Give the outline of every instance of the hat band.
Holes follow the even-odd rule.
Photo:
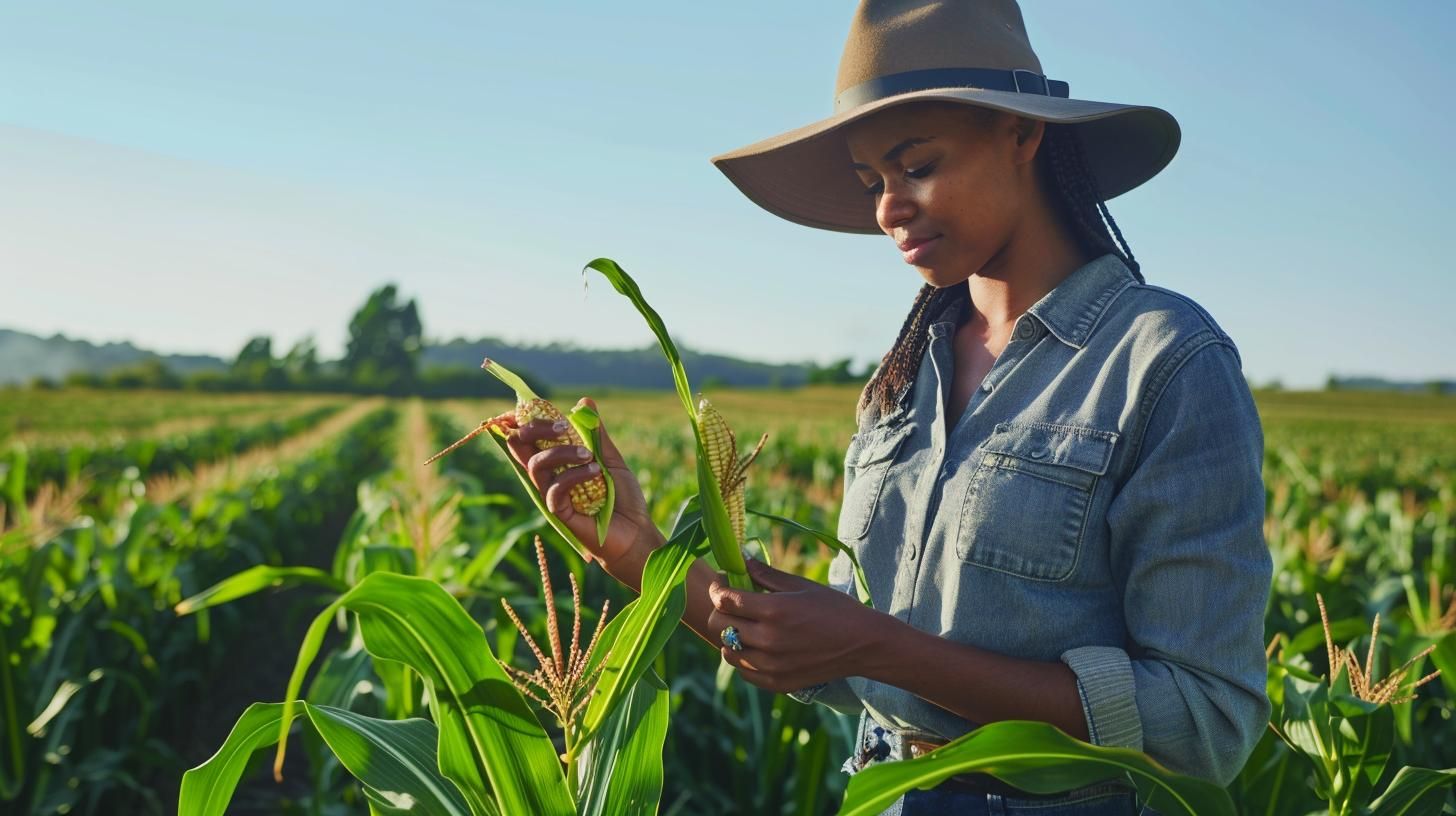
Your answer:
[[[1069,85],[1066,81],[1050,80],[1043,75],[1024,69],[962,68],[939,68],[903,72],[877,77],[853,86],[835,96],[835,114],[840,112],[895,95],[935,88],[952,87],[969,87],[989,90],[1025,93],[1064,98],[1069,98]]]

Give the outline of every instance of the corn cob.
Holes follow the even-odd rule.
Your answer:
[[[512,388],[518,397],[514,410],[486,420],[469,434],[428,460],[428,464],[456,449],[470,439],[493,426],[519,428],[534,420],[560,421],[566,424],[566,431],[554,438],[535,441],[535,447],[539,450],[565,445],[585,446],[584,441],[576,429],[552,403],[540,397],[519,377],[486,357],[481,367]],[[575,512],[595,516],[606,503],[607,490],[604,478],[599,472],[596,476],[572,486],[569,494]],[[568,468],[586,466],[582,463],[555,467],[552,473],[559,474]]]
[[[736,539],[741,545],[745,535],[745,504],[746,470],[766,442],[767,434],[762,437],[753,451],[740,461],[735,434],[717,409],[704,397],[700,397],[698,406],[700,429],[710,468],[718,485]]]

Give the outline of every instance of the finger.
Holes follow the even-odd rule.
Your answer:
[[[750,578],[761,587],[777,592],[784,592],[800,590],[810,585],[819,586],[818,584],[803,577],[776,569],[755,558],[749,557],[745,559]]]
[[[751,642],[757,643],[758,628],[756,622],[717,611],[711,610],[707,619],[707,627],[718,636],[721,644],[721,634],[726,627],[733,626],[738,631],[740,642],[746,646]]]
[[[771,614],[774,601],[771,597],[763,594],[733,588],[721,579],[710,584],[709,591],[710,599],[715,609],[723,613],[750,620],[763,620]]]
[[[744,651],[734,651],[725,646],[719,648],[724,660],[745,673],[745,680],[750,673],[759,673],[771,671],[768,667],[775,665],[772,657],[765,652],[745,647]]]
[[[570,466],[581,465],[590,461],[589,452],[583,453],[586,449],[580,446],[569,445],[548,448],[532,455],[526,464],[526,469],[532,480],[543,493],[558,476],[556,468],[581,469]]]
[[[518,464],[524,467],[537,450],[533,443],[522,438],[518,429],[511,429],[505,439],[507,446],[512,456]]]
[[[563,418],[554,423],[550,420],[544,419],[536,419],[520,426],[520,434],[522,439],[533,444],[537,442],[558,440],[567,434],[570,427],[569,422]]]
[[[571,503],[570,494],[572,488],[597,476],[600,471],[598,466],[594,462],[584,466],[570,468],[556,476],[544,494],[549,509],[565,522],[569,519],[568,511],[575,513]]]

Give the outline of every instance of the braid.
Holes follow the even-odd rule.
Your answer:
[[[1144,282],[1140,266],[1102,198],[1095,179],[1086,167],[1081,139],[1075,126],[1047,123],[1038,155],[1041,178],[1049,198],[1062,221],[1082,249],[1092,258],[1113,253],[1130,269],[1139,282]],[[861,395],[858,411],[873,403],[881,415],[893,411],[895,399],[914,378],[928,342],[928,325],[931,319],[953,304],[959,306],[961,316],[967,315],[971,307],[968,286],[959,285],[939,289],[927,284],[921,288],[892,348],[885,355]]]
[[[1074,126],[1047,124],[1038,157],[1042,162],[1042,176],[1049,197],[1080,246],[1093,258],[1110,253],[1118,256],[1139,281],[1143,281],[1140,268],[1114,219],[1103,201],[1094,176],[1087,170],[1080,136]]]
[[[952,304],[958,304],[963,313],[968,313],[970,308],[969,288],[965,286],[938,288],[926,283],[920,290],[891,350],[884,355],[878,368],[861,394],[857,413],[873,402],[881,415],[892,411],[895,399],[903,388],[915,377],[929,337],[927,327],[933,317]]]

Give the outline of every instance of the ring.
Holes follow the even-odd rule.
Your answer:
[[[735,651],[742,651],[743,647],[736,627],[730,625],[720,632],[720,639],[724,645]]]

